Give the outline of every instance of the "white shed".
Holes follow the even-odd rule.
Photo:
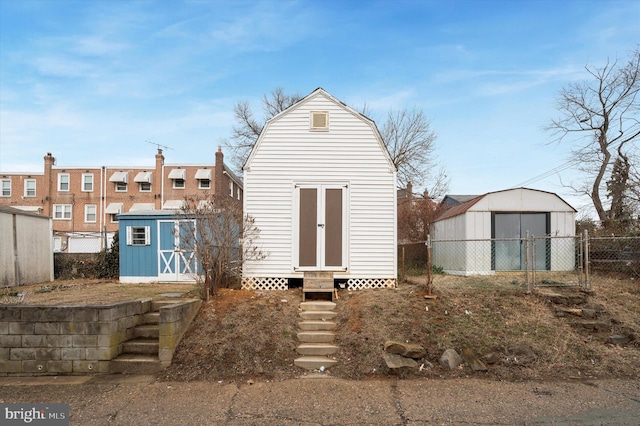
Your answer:
[[[54,281],[54,270],[52,236],[52,218],[6,206],[0,206],[0,258],[0,287],[8,287]]]
[[[304,279],[321,276],[329,280],[331,289],[340,282],[353,289],[395,286],[397,261],[396,234],[396,170],[374,122],[341,102],[319,87],[300,101],[267,122],[244,167],[244,213],[254,218],[259,231],[259,245],[267,257],[259,261],[247,261],[243,267],[243,288],[286,289],[294,280]]]
[[[576,210],[555,193],[525,188],[516,188],[493,192],[478,196],[448,209],[432,224],[430,234],[433,242],[432,253],[432,265],[443,268],[446,273],[465,275],[491,274],[497,271],[523,270],[525,262],[524,240],[528,234],[535,242],[535,253],[531,252],[529,261],[535,259],[535,270],[561,271],[574,269],[575,263],[575,216]]]

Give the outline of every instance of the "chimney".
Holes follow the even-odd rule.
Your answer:
[[[49,151],[44,158],[44,174],[43,181],[45,198],[44,203],[43,209],[43,213],[48,216],[52,216],[53,213],[52,208],[53,203],[52,196],[52,189],[56,183],[54,181],[54,177],[52,173],[52,168],[55,164],[55,159]]]
[[[162,149],[158,149],[158,151],[156,155],[155,154],[156,166],[156,172],[161,172],[162,164],[163,166],[164,162],[165,156],[164,158]]]
[[[158,147],[157,153],[155,156],[155,173],[154,182],[153,186],[155,194],[155,209],[161,209],[162,207],[163,199],[162,194],[164,190],[164,180],[163,169],[164,161],[163,150]]]
[[[227,193],[225,192],[224,165],[224,156],[221,147],[219,147],[215,155],[215,180],[214,184],[215,192],[215,196],[223,196]]]
[[[412,183],[410,182],[408,182],[406,188],[406,196],[408,199],[412,199],[413,198]]]

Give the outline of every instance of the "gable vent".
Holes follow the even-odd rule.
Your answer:
[[[329,111],[311,111],[311,130],[328,130],[329,124]]]

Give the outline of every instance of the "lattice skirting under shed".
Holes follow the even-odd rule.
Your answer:
[[[243,277],[241,287],[246,290],[288,290],[288,278],[258,277]],[[347,280],[347,289],[352,290],[374,289],[383,288],[396,288],[396,280],[393,278],[352,278]]]
[[[257,277],[242,277],[241,288],[247,290],[288,290],[288,278]]]
[[[393,278],[353,278],[347,280],[347,288],[350,290],[374,289],[383,288],[396,288],[396,280]]]

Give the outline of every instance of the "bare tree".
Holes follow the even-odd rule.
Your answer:
[[[398,241],[422,242],[427,240],[431,225],[435,220],[443,211],[443,207],[434,201],[426,190],[423,194],[417,195],[408,192],[405,197],[398,200]],[[411,185],[409,185],[405,191],[411,191]]]
[[[420,109],[403,109],[396,112],[390,110],[380,132],[384,142],[398,171],[398,185],[405,188],[410,182],[417,187],[426,187],[433,198],[443,196],[448,189],[449,180],[443,168],[436,165],[435,156],[435,146],[436,134],[431,128],[431,123]],[[244,164],[252,148],[257,141],[266,121],[302,99],[298,94],[288,95],[284,93],[282,88],[277,88],[268,95],[263,95],[262,102],[264,120],[257,120],[247,101],[235,104],[234,111],[236,124],[227,143],[231,150],[232,161],[237,166]],[[362,108],[361,114],[366,115],[367,105]]]
[[[243,215],[242,204],[230,197],[198,197],[185,198],[182,208],[175,214],[180,224],[177,230],[179,234],[179,240],[183,250],[193,253],[199,265],[198,272],[195,276],[202,298],[206,300],[219,288],[226,288],[240,281],[243,262],[250,260],[260,260],[266,258],[266,253],[262,251],[257,242],[260,231],[255,225],[254,219],[248,215]]]
[[[431,128],[431,123],[425,116],[423,111],[415,108],[411,109],[406,108],[396,111],[390,110],[380,131],[381,135],[398,172],[398,183],[399,187],[405,187],[410,183],[418,187],[424,187],[429,186],[428,191],[432,198],[444,195],[448,188],[448,179],[441,166],[436,169],[435,144],[437,135]]]
[[[278,87],[272,91],[269,95],[264,94],[262,99],[263,115],[263,119],[259,121],[255,118],[250,106],[247,101],[238,102],[234,107],[234,115],[236,123],[232,129],[232,133],[227,144],[231,149],[231,161],[236,165],[239,170],[247,159],[251,150],[257,141],[266,121],[288,108],[303,98],[298,94],[285,94],[282,88]]]
[[[557,135],[556,142],[572,142],[572,158],[587,178],[586,183],[581,186],[571,186],[577,192],[590,196],[600,221],[604,224],[612,223],[619,219],[617,215],[624,210],[625,199],[631,191],[632,176],[630,168],[637,160],[632,160],[634,148],[640,134],[640,127],[638,95],[640,91],[640,50],[635,50],[627,62],[608,62],[600,68],[588,66],[584,67],[590,76],[590,81],[569,84],[563,89],[557,99],[557,107],[561,117],[554,120],[546,127]],[[617,162],[616,175],[612,175]]]

